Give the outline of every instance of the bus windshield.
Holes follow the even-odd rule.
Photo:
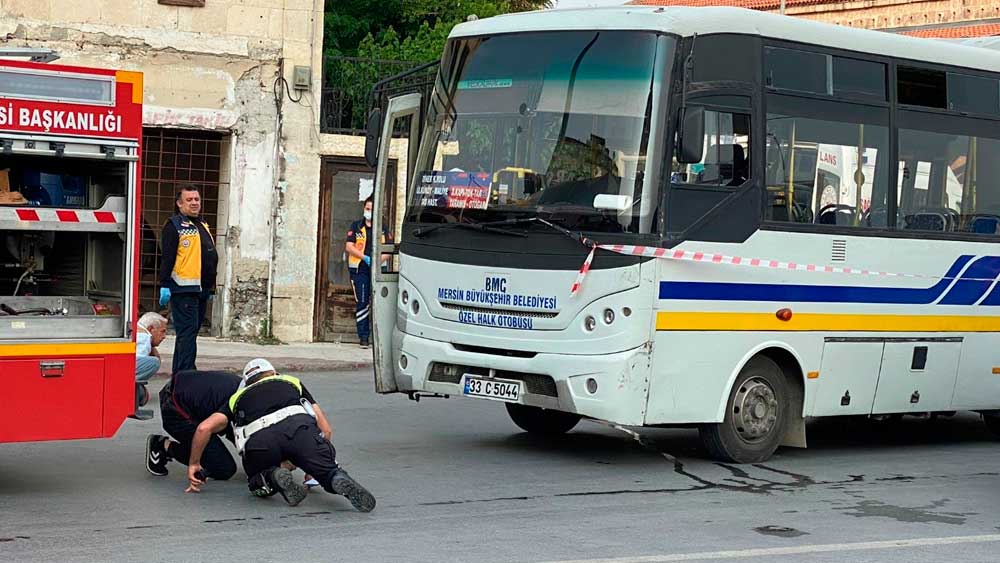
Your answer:
[[[646,157],[658,39],[654,33],[638,32],[585,31],[528,33],[457,39],[449,44],[429,107],[427,124],[411,192],[408,221],[421,223],[478,222],[537,216],[559,221],[568,228],[600,232],[649,233],[656,205],[643,201],[646,170]],[[655,197],[655,189],[650,187],[644,197]],[[659,45],[673,45],[664,37]]]

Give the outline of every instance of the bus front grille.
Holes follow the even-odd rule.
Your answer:
[[[523,381],[527,393],[552,397],[558,397],[558,392],[554,380],[548,375],[499,370],[495,370],[493,376],[499,379],[516,380]],[[471,374],[486,377],[490,376],[490,369],[486,368],[434,362],[431,366],[429,381],[443,383],[460,384],[464,374]]]

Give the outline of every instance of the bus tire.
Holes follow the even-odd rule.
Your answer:
[[[789,407],[789,394],[787,381],[780,367],[768,357],[756,356],[745,365],[736,379],[727,402],[727,409],[722,423],[702,425],[699,429],[700,436],[711,457],[721,461],[741,463],[757,463],[767,460],[779,446],[787,426]]]
[[[513,403],[505,403],[508,414],[513,422],[519,427],[528,433],[542,435],[559,435],[570,431],[581,419],[580,415],[576,414]]]
[[[986,427],[995,438],[1000,438],[1000,415],[983,413],[982,416]]]

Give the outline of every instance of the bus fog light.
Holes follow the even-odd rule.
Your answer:
[[[632,311],[630,307],[625,307],[622,309],[622,313],[625,317],[629,317],[632,313]]]
[[[585,318],[584,325],[585,330],[589,331],[593,331],[596,327],[597,321],[593,316],[588,316]]]
[[[419,314],[420,308],[419,301],[415,299],[412,302],[411,308],[414,315],[415,315]]]
[[[587,391],[591,394],[595,394],[598,389],[598,385],[597,381],[593,378],[588,378],[586,382],[586,387]]]
[[[408,364],[408,359],[406,355],[402,354],[400,357],[399,363],[401,368],[405,370],[407,368]]]
[[[407,291],[405,290],[404,290],[401,295],[401,300],[404,305],[408,304],[409,300],[409,296]]]
[[[609,308],[603,311],[603,319],[605,323],[609,325],[613,323],[615,319],[615,314],[613,310]]]

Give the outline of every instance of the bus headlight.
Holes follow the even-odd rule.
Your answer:
[[[408,292],[404,290],[401,295],[402,304],[406,305],[409,301],[409,297]]]
[[[597,322],[594,316],[589,315],[585,318],[584,325],[585,330],[589,332],[593,331],[596,328]]]
[[[603,319],[605,324],[609,325],[613,323],[615,319],[615,314],[612,309],[608,308],[603,311]]]

